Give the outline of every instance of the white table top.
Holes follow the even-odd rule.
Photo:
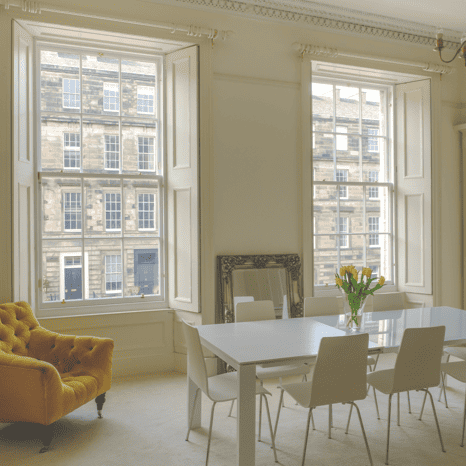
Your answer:
[[[321,338],[328,336],[339,336],[351,333],[319,322],[311,317],[280,320],[204,325],[197,327],[203,345],[236,369],[239,364],[258,364],[291,360],[307,359],[317,355]],[[377,351],[377,344],[370,342],[369,347]]]

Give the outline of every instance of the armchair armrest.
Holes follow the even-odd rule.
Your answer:
[[[64,335],[47,330],[41,327],[38,327],[31,331],[31,336],[29,344],[29,355],[35,358],[41,359],[50,363],[56,368],[61,375],[73,372],[86,373],[95,377],[98,383],[98,388],[99,394],[104,392],[110,388],[111,384],[111,377],[112,359],[114,344],[113,339],[83,336]]]
[[[59,375],[55,367],[47,362],[28,357],[0,352],[0,422],[35,422],[47,425],[60,417],[61,407],[58,403],[54,403],[54,399],[59,398],[63,391],[63,386]]]

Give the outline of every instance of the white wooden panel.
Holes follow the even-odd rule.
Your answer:
[[[405,268],[406,284],[412,286],[424,286],[424,280],[423,272],[424,264],[424,256],[423,251],[424,247],[423,240],[424,229],[423,216],[424,197],[422,193],[418,195],[413,195],[405,196],[405,211],[406,219],[405,223],[406,227],[405,235],[406,239],[406,248],[405,255],[406,259]]]
[[[184,57],[173,61],[172,66],[172,76],[174,89],[173,98],[173,124],[175,139],[173,158],[173,169],[190,168],[191,141],[190,118],[192,112],[190,95],[191,57]]]
[[[187,302],[192,302],[192,272],[191,249],[192,242],[191,239],[191,188],[179,189],[174,190],[175,226],[175,252],[176,256],[175,261],[175,299]]]
[[[34,207],[35,173],[33,145],[33,48],[32,37],[17,23],[13,20],[13,117],[12,121],[13,131],[13,187],[12,191],[13,217],[13,300],[25,300],[35,307],[35,290],[36,282],[34,260]]]
[[[398,169],[396,173],[397,189],[397,259],[398,269],[397,284],[400,291],[424,294],[432,294],[432,189],[431,166],[431,139],[430,80],[423,80],[396,86],[396,157]]]
[[[423,145],[424,137],[423,132],[424,128],[423,121],[423,108],[424,103],[422,97],[422,93],[420,89],[415,89],[404,94],[404,109],[405,117],[404,122],[405,140],[404,175],[406,177],[423,177],[423,155],[424,149]]]
[[[192,47],[167,55],[166,60],[167,77],[166,81],[167,103],[167,169],[168,265],[168,294],[170,307],[178,310],[199,311],[199,197],[198,161],[199,151],[198,116],[198,47]]]

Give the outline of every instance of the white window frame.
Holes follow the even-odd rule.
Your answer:
[[[82,197],[82,193],[75,191],[67,191],[62,191],[63,213],[63,232],[68,233],[81,232],[83,223],[83,219],[82,204],[83,206]],[[79,212],[77,206],[75,210],[71,210],[67,213],[71,214],[75,214],[76,216],[80,215],[80,220],[81,228],[66,228],[66,219],[67,211],[66,207],[67,203],[66,199],[67,195],[73,195],[79,196]],[[76,224],[78,221],[76,219]]]
[[[348,169],[336,169],[335,172],[335,181],[340,182],[344,182],[342,183],[348,182]],[[340,184],[339,193],[339,198],[345,200],[349,199],[348,194],[348,186],[341,186]],[[341,179],[341,174],[344,174],[343,179]]]
[[[110,232],[120,232],[122,228],[123,217],[122,216],[122,205],[123,201],[122,197],[121,192],[110,191],[106,191],[104,194],[104,219],[105,231]],[[107,221],[107,214],[111,214],[114,212],[119,214],[119,219],[120,227],[116,228],[108,227],[108,222],[112,223],[113,221],[117,222],[117,220],[112,220],[111,218]],[[107,207],[108,203],[112,204],[115,203],[115,204],[119,203],[121,209],[111,210],[113,209],[108,210]],[[115,196],[115,200],[110,199],[110,201],[107,200],[108,196]],[[119,201],[116,200],[117,195],[119,197]]]
[[[105,254],[104,258],[105,266],[105,281],[104,279],[105,293],[108,294],[123,294],[123,268],[121,252],[120,253],[114,254]],[[120,275],[120,280],[119,282],[122,287],[118,290],[107,290],[107,283],[114,283],[114,281],[108,281],[109,274],[111,276]],[[108,272],[108,266],[115,266],[120,268],[120,271],[114,271]],[[113,258],[119,259],[119,262],[108,264],[108,260],[110,257],[113,261]]]
[[[103,82],[103,111],[108,112],[118,113],[120,110],[120,98],[119,83],[111,82]],[[112,98],[116,98],[116,102],[112,104],[109,99],[106,102],[106,98],[108,99]],[[106,92],[108,93],[112,92],[116,92],[116,95],[113,96],[109,95],[106,96]],[[116,107],[118,108],[112,108],[112,105]]]
[[[156,168],[156,159],[157,151],[156,147],[157,142],[155,136],[139,135],[137,141],[138,163],[138,171],[145,172],[154,172]],[[141,143],[140,142],[141,139],[145,140],[145,139],[153,139],[153,149],[154,149],[153,153],[140,152]],[[152,157],[152,161],[148,160],[149,161],[142,160],[142,164],[148,164],[149,168],[145,168],[141,168],[141,155],[144,156],[148,155]],[[143,143],[143,147],[146,147],[145,141]],[[151,162],[154,167],[150,168]],[[150,145],[147,146],[150,147]]]
[[[367,152],[369,152],[378,153],[379,151],[379,138],[378,140],[379,129],[375,128],[368,128],[367,148]],[[377,136],[375,137],[370,137],[372,136]]]
[[[63,108],[74,109],[80,109],[81,107],[80,103],[81,101],[80,96],[81,96],[79,79],[77,79],[63,78],[62,87],[62,104]],[[75,88],[77,87],[77,92],[74,93],[70,92],[65,92],[65,84],[67,80],[69,82],[74,81],[75,83]],[[75,100],[77,100],[79,104],[80,105],[75,106],[69,105],[65,105],[65,95],[74,96],[75,96]],[[77,85],[76,84],[77,81]]]
[[[119,171],[121,163],[120,162],[121,147],[120,140],[120,135],[106,134],[104,137],[104,169],[111,171]],[[116,162],[117,160],[118,167],[107,167],[109,161],[108,157],[111,155],[113,158],[116,153],[117,157]],[[119,148],[116,150],[107,150],[108,145],[114,145]],[[115,141],[117,142],[108,142],[107,138],[116,138]],[[110,162],[114,162],[114,160],[110,160]]]
[[[380,231],[380,217],[378,216],[369,216],[368,219],[368,230],[370,234],[369,235],[369,247],[372,248],[379,248],[380,246],[380,235],[375,233]]]
[[[77,133],[65,132],[63,135],[63,166],[65,170],[79,170],[81,167],[81,134]],[[66,155],[66,151],[75,152],[75,160],[78,160],[79,165],[75,167],[66,166],[65,160],[67,160]],[[71,136],[74,136],[74,143],[79,142],[79,146],[75,145],[70,145],[71,141]],[[75,140],[77,135],[79,137],[79,141]],[[68,136],[68,141],[66,140]],[[78,156],[76,159],[76,155]]]
[[[145,192],[137,192],[137,207],[138,215],[137,219],[138,225],[138,231],[153,231],[157,229],[156,214],[156,197],[157,197],[155,193]],[[140,216],[141,212],[143,214],[149,213],[152,211],[140,210],[141,201],[140,200],[140,196],[153,196],[153,201],[147,201],[151,204],[153,204],[153,218],[154,228],[148,228],[140,227],[140,220],[141,222]],[[142,221],[144,222],[146,221],[143,217]],[[145,201],[142,202],[145,203]]]
[[[139,114],[154,115],[155,111],[155,87],[151,86],[145,86],[137,85],[137,113]],[[152,97],[152,111],[144,112],[146,111],[140,111],[140,101],[145,103],[147,99],[146,96]],[[141,105],[142,108],[146,105]],[[147,106],[150,107],[150,105]]]

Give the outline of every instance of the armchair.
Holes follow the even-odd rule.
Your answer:
[[[91,400],[95,397],[99,418],[105,398],[105,394],[111,385],[112,356],[114,344],[113,340],[105,338],[85,337],[58,334],[41,327],[28,303],[23,302],[0,304],[0,423],[23,422],[31,422],[47,426]],[[44,446],[40,452],[48,451],[51,441],[51,428],[45,428],[43,439]]]

